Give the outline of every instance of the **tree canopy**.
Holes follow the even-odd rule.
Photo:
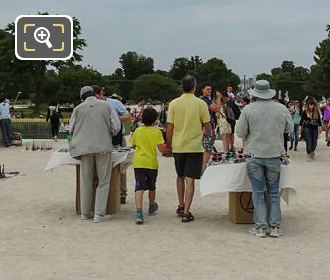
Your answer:
[[[124,73],[124,77],[128,80],[133,80],[144,74],[150,74],[154,72],[154,62],[152,58],[150,57],[145,57],[145,56],[141,54],[136,54],[138,53],[130,51],[121,55],[119,61],[122,67],[123,73]]]
[[[330,25],[327,25],[326,29],[327,33],[327,38],[320,42],[320,43],[316,48],[314,55],[314,59],[315,63],[311,68],[311,74],[308,81],[307,88],[313,95],[318,96],[323,96],[330,97]]]
[[[149,99],[154,100],[165,101],[169,101],[179,96],[181,92],[177,83],[173,79],[157,74],[147,74],[149,75],[144,75],[135,80],[133,85],[132,94],[132,98],[136,100],[140,97],[146,97]]]
[[[309,76],[310,70],[301,66],[296,66],[293,61],[283,61],[280,67],[276,67],[271,70],[271,74],[263,73],[257,75],[257,81],[262,79],[267,80],[271,83],[272,87],[278,91],[287,92],[288,90],[290,98],[301,99],[307,94],[305,89],[305,85]]]
[[[64,61],[54,61],[50,60],[42,61],[23,61],[16,58],[14,48],[15,50],[15,27],[14,23],[8,24],[6,28],[0,30],[0,65],[2,65],[0,69],[0,89],[13,97],[19,90],[25,93],[34,91],[35,110],[38,111],[41,102],[45,95],[44,89],[46,80],[45,76],[48,69],[50,68],[58,70],[67,67],[73,67],[77,62],[81,62],[83,58],[82,54],[78,53],[87,45],[85,39],[80,38],[81,32],[81,26],[79,20],[73,17],[73,55],[71,59]],[[39,13],[39,15],[48,15],[48,13]]]

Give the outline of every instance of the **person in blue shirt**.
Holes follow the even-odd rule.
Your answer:
[[[119,99],[119,95],[113,94],[111,99],[106,97],[104,88],[101,89],[99,86],[93,85],[94,92],[96,97],[105,101],[112,107],[114,108],[117,114],[119,119],[121,122],[121,124],[125,123],[130,123],[131,121],[131,116],[123,104]],[[126,145],[125,141],[123,124],[118,134],[112,137],[112,142],[113,146],[124,146]],[[121,175],[121,204],[126,204],[127,190],[127,182],[126,184],[127,178],[126,173],[122,174]]]
[[[0,96],[0,125],[4,142],[4,143],[6,147],[10,147],[11,145],[11,126],[10,107],[9,100],[4,96]]]
[[[112,98],[107,98],[107,102],[114,107],[122,124],[127,123],[131,123],[131,116],[121,101],[121,97],[115,94],[114,94],[110,97]],[[126,204],[127,190],[127,182],[126,184],[127,179],[126,172],[122,174],[121,175],[121,204]],[[113,136],[113,145],[126,146],[124,134],[124,129],[123,124],[120,131],[114,138]]]

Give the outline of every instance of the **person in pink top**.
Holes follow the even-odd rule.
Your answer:
[[[330,128],[330,98],[328,98],[327,103],[324,109],[323,121],[324,125],[325,135],[325,139],[328,147],[329,145],[330,147],[330,134],[329,136]]]

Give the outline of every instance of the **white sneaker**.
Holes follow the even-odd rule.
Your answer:
[[[266,236],[267,230],[266,228],[262,228],[256,229],[254,226],[249,229],[249,233],[250,233],[257,236],[258,237],[265,238]]]
[[[94,218],[94,223],[101,223],[105,221],[105,216],[95,215]]]
[[[81,218],[81,220],[88,220],[93,218],[93,216],[91,214],[87,215],[83,215],[82,213]]]
[[[272,227],[270,231],[270,237],[277,238],[283,235],[285,233],[278,227]]]

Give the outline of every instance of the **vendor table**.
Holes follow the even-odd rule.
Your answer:
[[[117,150],[112,152],[112,170],[108,200],[107,207],[107,214],[113,214],[120,210],[120,187],[121,183],[120,179],[120,175],[126,172],[127,168],[132,164],[134,152],[133,150]],[[63,148],[53,153],[46,166],[45,170],[53,172],[55,168],[64,165],[71,165],[76,166],[76,213],[80,215],[80,161],[72,158],[67,148]],[[98,184],[98,178],[97,180],[96,170],[94,170],[94,177],[93,190],[94,188],[93,204],[94,206],[95,194],[96,188]]]
[[[200,191],[202,197],[211,194],[218,193],[229,192],[229,215],[232,221],[236,223],[248,223],[252,222],[253,212],[253,205],[250,192],[252,191],[251,185],[247,175],[246,163],[235,163],[231,164],[227,164],[211,165],[207,167],[200,181]],[[296,189],[292,173],[291,165],[281,165],[281,173],[279,185],[282,198],[288,205],[296,194]]]

